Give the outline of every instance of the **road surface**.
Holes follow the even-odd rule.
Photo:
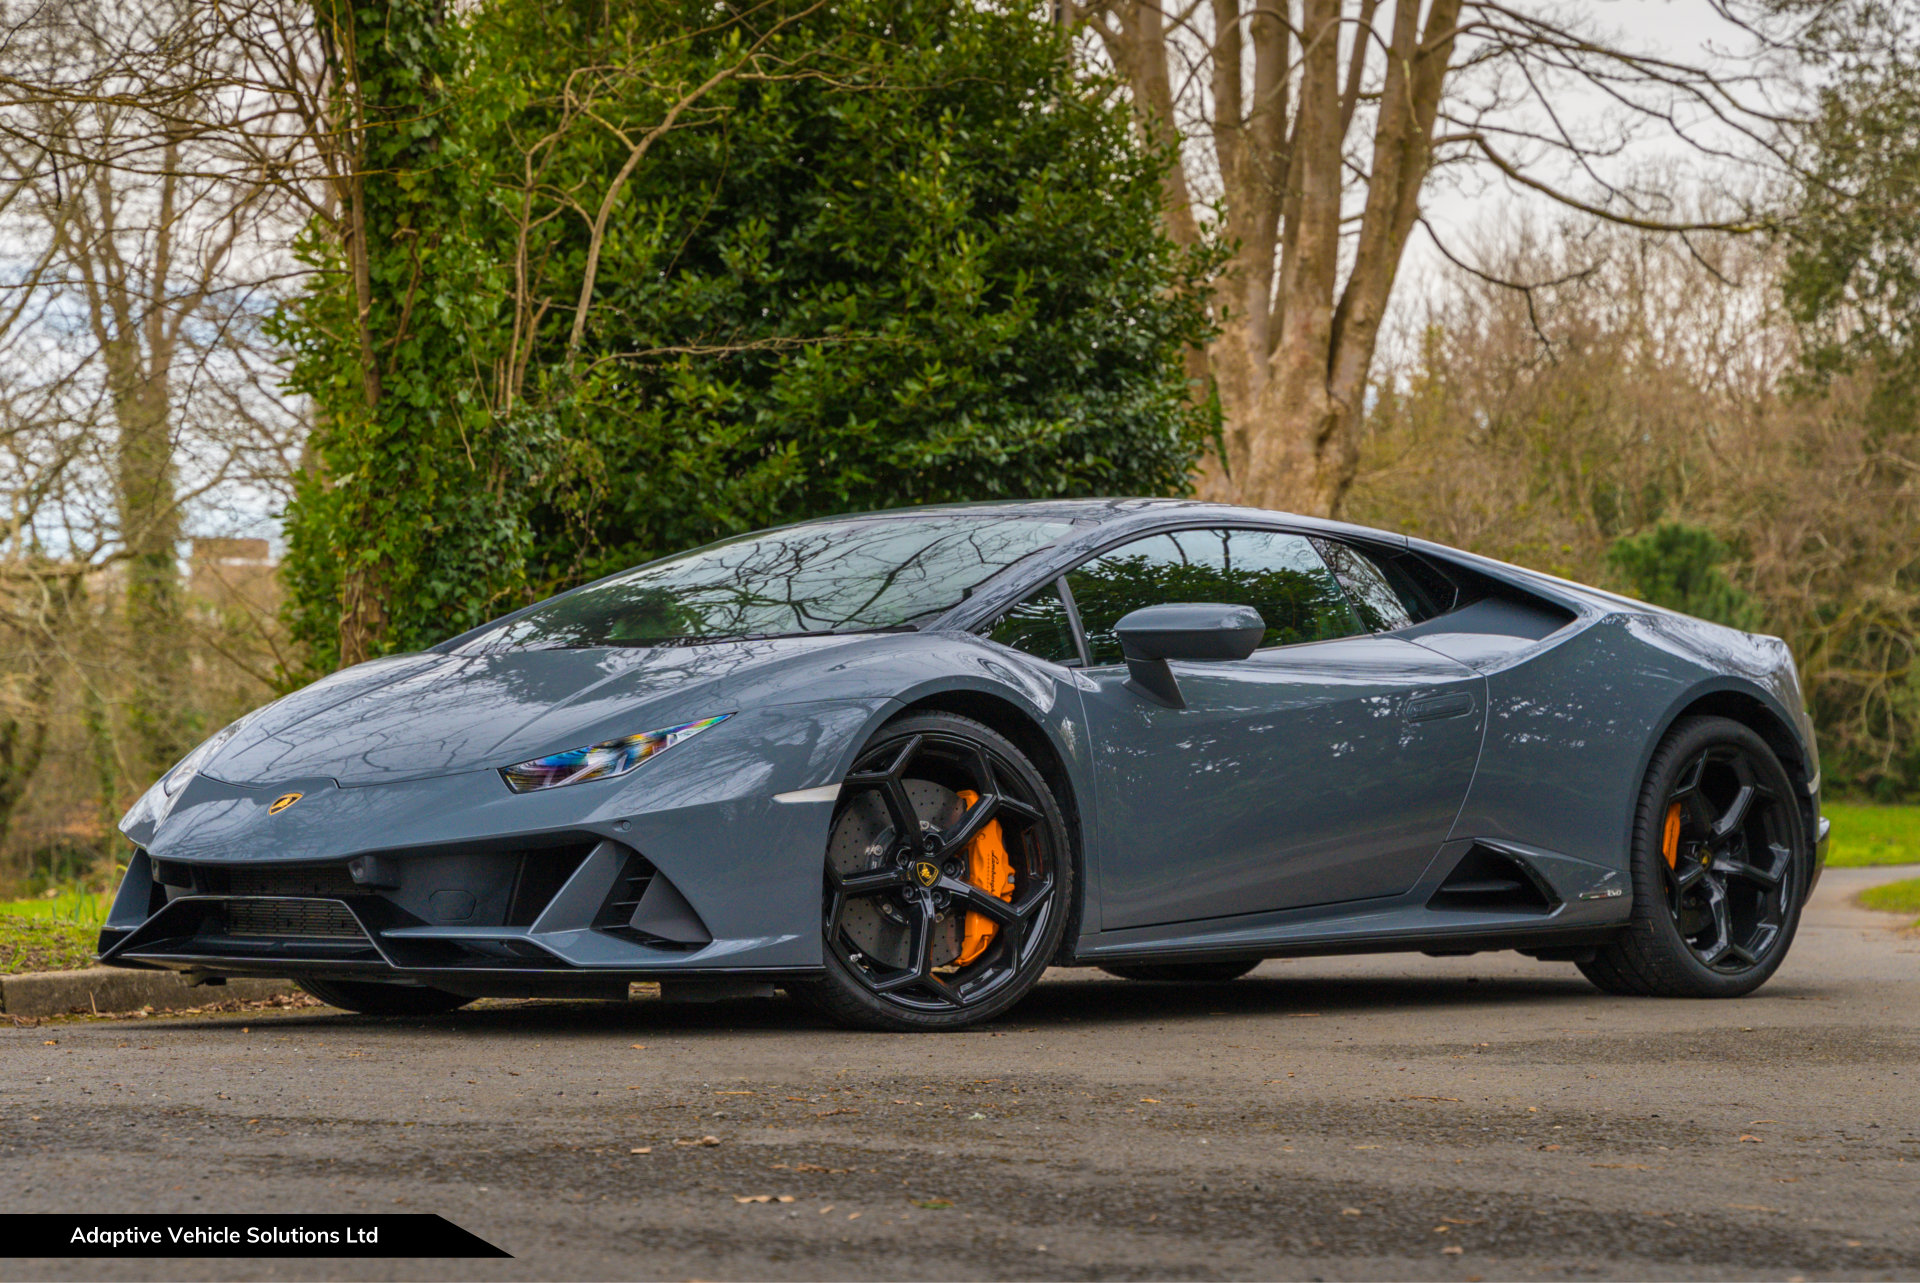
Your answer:
[[[1571,968],[1500,953],[1447,960],[1408,955],[1272,962],[1235,983],[1175,989],[1059,970],[1007,1021],[981,1032],[944,1036],[853,1034],[827,1029],[784,1001],[709,1005],[501,1003],[425,1020],[374,1021],[319,1009],[166,1019],[58,1022],[0,1031],[0,1185],[8,1211],[436,1211],[514,1254],[512,1261],[0,1261],[4,1278],[1438,1278],[1920,1278],[1920,937],[1850,905],[1852,892],[1900,871],[1830,870],[1784,970],[1755,997],[1729,1002],[1626,1000],[1598,995]]]

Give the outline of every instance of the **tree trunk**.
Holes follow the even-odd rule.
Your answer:
[[[1334,517],[1359,465],[1358,437],[1375,346],[1429,164],[1439,98],[1452,53],[1461,0],[1433,0],[1422,29],[1420,0],[1395,0],[1383,71],[1371,93],[1362,93],[1370,49],[1377,47],[1376,0],[1360,0],[1355,17],[1343,16],[1342,0],[1300,0],[1298,27],[1288,25],[1288,8],[1212,0],[1210,131],[1224,209],[1223,233],[1234,249],[1218,295],[1219,334],[1194,363],[1212,380],[1223,412],[1222,455],[1202,458],[1193,481],[1201,498]],[[1083,9],[1129,87],[1147,138],[1173,137],[1177,119],[1168,77],[1169,45],[1159,6],[1154,0],[1122,0]],[[1186,244],[1204,234],[1191,203],[1186,175],[1178,171],[1165,184],[1168,232]],[[1370,169],[1354,178],[1345,142],[1362,97],[1376,100]],[[1343,264],[1343,195],[1357,186],[1365,197],[1357,235]],[[1342,84],[1342,31],[1348,39]]]

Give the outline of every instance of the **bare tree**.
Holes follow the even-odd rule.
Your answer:
[[[1166,178],[1167,226],[1182,242],[1223,235],[1233,247],[1219,302],[1221,330],[1198,363],[1216,384],[1225,416],[1224,459],[1211,460],[1198,479],[1202,495],[1323,515],[1336,514],[1358,466],[1359,428],[1373,360],[1401,264],[1437,172],[1467,173],[1633,227],[1685,232],[1755,226],[1745,211],[1702,220],[1676,216],[1672,194],[1608,175],[1608,160],[1651,131],[1708,156],[1779,159],[1778,123],[1758,74],[1735,74],[1639,52],[1556,10],[1453,0],[1077,0],[1062,15],[1082,33],[1086,50],[1124,81],[1146,136],[1177,148],[1180,162]]]
[[[8,279],[0,296],[0,402],[9,515],[4,552],[13,578],[39,588],[11,594],[13,635],[53,645],[52,618],[72,624],[85,590],[52,593],[49,566],[113,591],[115,654],[69,651],[80,666],[112,663],[86,678],[102,705],[125,713],[99,721],[104,735],[122,723],[131,743],[108,747],[124,787],[138,787],[186,749],[196,728],[190,683],[193,621],[182,600],[181,545],[191,520],[211,534],[231,522],[221,502],[243,502],[264,518],[300,427],[296,411],[282,400],[260,327],[286,263],[287,183],[256,162],[257,141],[234,146],[237,122],[259,123],[258,100],[226,31],[185,0],[131,8],[95,0],[65,0],[58,4],[0,8],[9,58],[0,85],[0,239],[32,269]],[[38,690],[39,661],[22,660],[12,676]],[[62,614],[43,604],[50,595],[69,603]]]

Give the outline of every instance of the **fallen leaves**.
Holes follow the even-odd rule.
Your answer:
[[[1739,1135],[1737,1143],[1764,1143],[1763,1138],[1757,1135],[1748,1133]]]
[[[709,1147],[718,1146],[721,1142],[717,1136],[707,1135],[694,1139],[677,1139],[672,1142],[675,1147]]]
[[[1139,1099],[1139,1103],[1143,1103],[1156,1104],[1163,1103],[1159,1098],[1144,1097]]]
[[[744,1196],[738,1195],[732,1196],[737,1204],[765,1204],[772,1203],[789,1204],[796,1201],[795,1196],[787,1195],[758,1194]]]
[[[654,1149],[650,1146],[630,1148],[629,1153],[633,1155],[644,1155],[651,1154]]]
[[[928,1210],[949,1210],[955,1207],[955,1203],[944,1199],[934,1198],[922,1200],[917,1199],[909,1200],[913,1206]]]

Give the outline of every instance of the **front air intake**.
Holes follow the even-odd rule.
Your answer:
[[[1557,907],[1557,898],[1531,868],[1514,856],[1482,844],[1475,844],[1458,862],[1427,903],[1430,910],[1547,914]]]
[[[365,940],[365,933],[346,907],[337,901],[310,899],[268,899],[240,898],[224,902],[223,913],[227,934],[237,937],[250,937]]]

